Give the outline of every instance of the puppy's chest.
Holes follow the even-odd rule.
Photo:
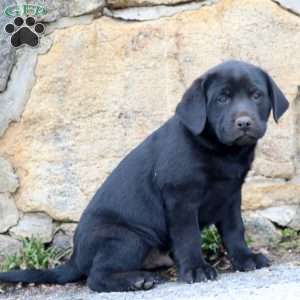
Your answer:
[[[202,196],[199,200],[199,221],[204,223],[206,225],[216,222],[226,213],[227,208],[231,205],[233,201],[239,201],[240,193],[244,179],[249,169],[249,166],[241,164],[238,162],[218,162],[220,161],[214,162],[212,161],[207,163],[204,169],[204,178],[202,188]]]
[[[227,180],[232,180],[234,181],[243,180],[247,173],[250,167],[250,165],[246,162],[234,161],[236,160],[211,159],[206,161],[202,168],[201,172],[204,172],[207,181],[212,182],[217,181],[221,181],[223,182]]]
[[[199,224],[203,226],[207,225],[212,224],[218,221],[225,215],[228,208],[232,205],[233,201],[238,201],[242,185],[242,181],[238,179],[224,180],[218,179],[220,180],[215,180],[207,182],[204,188],[203,196],[199,200],[199,204],[198,208],[199,212]]]

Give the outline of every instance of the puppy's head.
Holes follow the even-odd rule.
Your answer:
[[[230,61],[217,66],[210,70],[201,77],[194,81],[192,85],[185,93],[182,100],[178,105],[176,109],[176,114],[184,125],[195,135],[199,135],[203,130],[206,124],[212,130],[219,141],[224,144],[229,145],[247,145],[256,143],[265,133],[267,125],[267,121],[271,110],[273,111],[273,116],[276,122],[288,108],[288,102],[285,97],[276,84],[269,75],[259,68],[253,65],[238,61]]]

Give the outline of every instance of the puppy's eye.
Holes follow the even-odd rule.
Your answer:
[[[261,92],[256,90],[256,91],[253,92],[251,97],[254,101],[258,102],[262,99],[262,95],[263,96]]]
[[[222,104],[226,104],[230,102],[230,96],[225,94],[223,94],[217,97],[217,101]]]

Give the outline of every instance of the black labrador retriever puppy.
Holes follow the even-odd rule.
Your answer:
[[[63,284],[86,278],[88,286],[93,290],[102,292],[150,289],[159,278],[155,273],[145,269],[145,263],[155,253],[170,251],[177,267],[179,281],[191,283],[215,279],[217,275],[216,270],[206,262],[201,251],[200,231],[207,225],[216,224],[235,270],[247,271],[268,266],[270,261],[263,255],[251,253],[244,239],[244,227],[241,215],[241,188],[253,160],[256,143],[265,133],[271,109],[276,122],[289,107],[286,98],[271,78],[261,68],[239,61],[229,61],[215,67],[196,80],[186,92],[177,107],[175,115],[126,156],[99,189],[82,215],[74,237],[74,251],[70,259],[66,264],[51,270],[29,270],[0,273],[0,282],[49,283]]]

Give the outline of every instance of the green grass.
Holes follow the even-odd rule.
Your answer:
[[[202,232],[201,237],[202,235],[202,249],[203,253],[207,256],[217,256],[224,252],[223,246],[222,243],[221,238],[217,230],[214,226],[212,226],[205,228]]]
[[[22,241],[22,247],[19,253],[11,255],[6,255],[3,262],[0,267],[0,271],[6,271],[18,269],[43,269],[52,268],[61,263],[64,258],[69,254],[69,251],[61,251],[54,247],[46,247],[43,242],[36,238],[27,238]],[[217,230],[213,225],[204,229],[201,234],[202,238],[202,250],[204,254],[207,258],[211,258],[215,259],[224,255],[224,248],[222,244],[221,238]],[[291,236],[291,232],[286,231],[285,234],[287,236]]]
[[[246,242],[249,248],[254,242],[254,241],[251,237],[247,237],[249,238],[246,238]]]
[[[62,260],[67,254],[67,252],[59,250],[53,247],[46,247],[41,240],[31,237],[33,238],[26,238],[22,240],[22,247],[19,253],[11,255],[6,255],[3,262],[0,267],[1,271],[6,271],[18,269],[44,269],[51,268],[59,264]]]
[[[282,241],[290,241],[296,239],[297,239],[298,235],[297,231],[291,228],[284,228],[282,231]]]

